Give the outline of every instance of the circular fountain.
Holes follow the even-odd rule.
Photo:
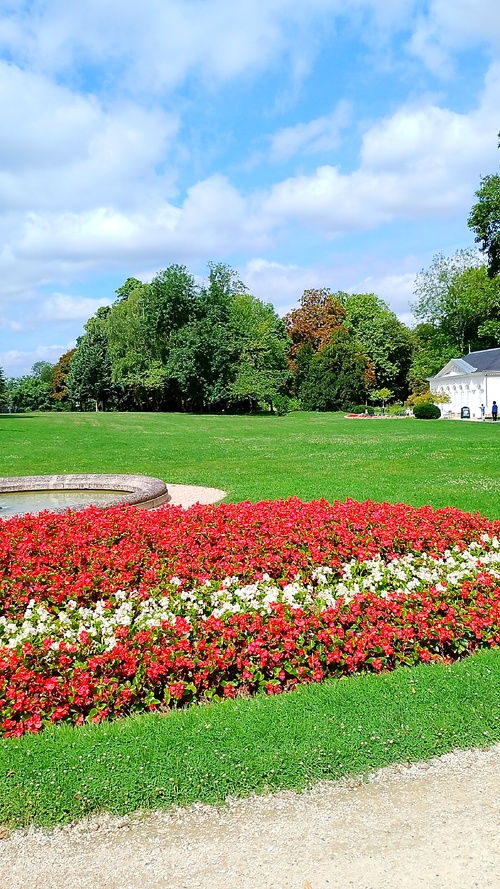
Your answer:
[[[64,475],[28,476],[0,478],[0,518],[7,518],[14,515],[33,514],[46,510],[57,512],[79,509],[92,505],[102,508],[123,504],[136,505],[142,508],[153,508],[169,501],[170,497],[166,485],[162,480],[140,475],[100,474],[68,474]]]

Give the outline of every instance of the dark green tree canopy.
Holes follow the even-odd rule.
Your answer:
[[[346,409],[365,401],[369,389],[374,381],[373,366],[356,339],[343,328],[339,328],[332,336],[327,346],[313,356],[310,365],[308,375],[302,386],[302,403],[306,410],[332,411]]]
[[[488,273],[491,278],[500,275],[500,175],[494,174],[482,177],[480,187],[476,193],[477,201],[472,208],[468,220],[468,225],[474,232],[476,236],[475,241],[481,245],[481,250],[488,256]]]
[[[411,337],[408,330],[386,303],[374,294],[336,294],[342,300],[346,310],[345,326],[356,338],[373,365],[377,387],[390,389],[393,394],[399,398],[405,397],[407,393],[407,376],[411,361],[412,349]]]

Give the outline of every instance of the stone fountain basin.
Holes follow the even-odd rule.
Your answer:
[[[102,492],[110,497],[100,495],[99,500],[95,505],[102,508],[123,504],[136,505],[142,508],[153,508],[169,501],[170,498],[166,484],[160,479],[139,475],[109,474],[66,474],[62,475],[8,477],[0,478],[0,503],[2,499],[2,494],[9,495],[20,493],[33,496],[33,509],[22,509],[22,511],[36,513],[48,508],[52,512],[65,512],[69,509],[81,509],[92,503],[92,492]],[[52,501],[49,505],[43,505],[43,493],[46,492],[49,497],[60,492],[84,492],[89,491],[89,500],[87,504],[71,506],[70,502],[60,507],[54,506]],[[4,500],[14,499],[7,496]],[[10,516],[16,512],[9,511]]]

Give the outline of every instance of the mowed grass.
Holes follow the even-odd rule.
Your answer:
[[[289,695],[226,702],[160,715],[148,715],[74,729],[62,726],[20,739],[0,742],[0,821],[15,827],[30,824],[51,825],[103,810],[118,814],[197,801],[219,803],[229,796],[289,788],[300,789],[320,779],[359,774],[395,762],[416,761],[459,747],[486,746],[500,740],[500,651],[484,651],[454,666],[423,666],[379,676],[368,675],[303,687]],[[115,472],[153,475],[172,483],[215,486],[228,491],[228,501],[272,499],[287,497],[372,500],[450,506],[500,519],[499,470],[500,425],[443,421],[389,420],[355,421],[341,415],[297,413],[283,418],[264,416],[246,417],[167,414],[89,414],[0,415],[0,475]]]
[[[120,815],[139,809],[165,808],[194,802],[221,803],[229,796],[241,796],[284,789],[303,789],[317,781],[359,774],[397,762],[414,762],[458,748],[489,745],[500,739],[500,657],[489,650],[452,666],[437,665],[398,670],[386,675],[368,675],[302,687],[295,692],[278,697],[228,701],[155,716],[137,717],[113,723],[76,729],[63,727],[0,744],[0,821],[15,828],[32,823],[50,826],[104,810]]]
[[[282,418],[270,416],[220,416],[169,414],[99,413],[0,415],[0,476],[63,473],[139,473],[158,477],[170,483],[214,486],[227,491],[229,501],[273,499],[297,496],[307,501],[316,498],[407,502],[415,505],[452,506],[496,518],[500,518],[499,475],[500,423],[402,420],[349,420],[342,415],[297,412]]]

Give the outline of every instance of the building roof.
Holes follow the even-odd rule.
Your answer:
[[[494,349],[483,350],[469,353],[463,356],[461,360],[473,367],[475,371],[500,371],[500,348],[492,348]]]

